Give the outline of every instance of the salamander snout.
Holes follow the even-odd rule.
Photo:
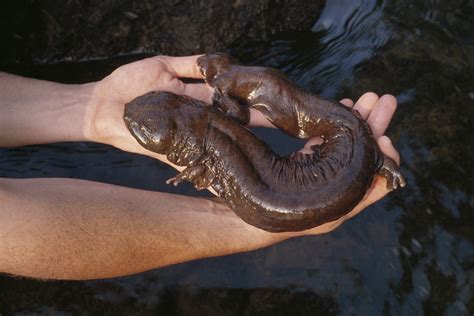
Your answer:
[[[127,127],[131,133],[133,135],[134,135],[138,142],[143,145],[147,144],[151,139],[152,134],[150,130],[144,125],[140,124],[129,116],[124,115],[123,119],[124,119],[125,122]]]
[[[208,84],[212,85],[212,81],[221,73],[226,71],[230,65],[238,64],[236,63],[238,62],[231,57],[225,54],[221,53],[212,53],[204,55],[198,58],[197,63],[199,69],[205,80]]]

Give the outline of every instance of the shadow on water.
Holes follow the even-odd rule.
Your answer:
[[[311,314],[374,315],[383,314],[470,315],[474,310],[474,202],[473,187],[474,57],[474,3],[470,1],[359,1],[340,0],[330,1],[311,30],[279,34],[270,42],[234,47],[228,50],[244,62],[275,67],[284,71],[306,89],[334,98],[357,97],[365,91],[395,94],[400,102],[399,110],[388,132],[403,157],[402,169],[408,180],[408,187],[391,195],[329,235],[294,239],[259,251],[191,262],[117,279],[82,282],[43,282],[0,276],[0,313],[27,312],[99,313],[106,314],[140,313],[228,315],[255,314]],[[174,171],[148,158],[126,153],[102,145],[81,143],[77,144],[60,144],[0,150],[0,177],[36,177],[53,176],[81,178],[146,189],[189,194],[197,194],[190,186],[176,189],[162,184]],[[98,79],[119,65],[142,56],[130,56],[110,60],[35,66],[4,66],[8,71],[65,82],[81,82]],[[278,150],[289,151],[286,141],[264,131],[257,132]]]

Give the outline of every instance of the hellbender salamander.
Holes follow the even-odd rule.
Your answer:
[[[368,125],[360,116],[358,112],[339,103],[304,91],[293,84],[281,72],[270,68],[242,66],[225,54],[215,53],[202,56],[198,60],[198,65],[206,82],[215,89],[214,107],[186,96],[179,96],[169,92],[151,92],[135,99],[125,106],[124,119],[129,130],[141,145],[147,149],[165,155],[174,164],[188,167],[168,181],[176,184],[184,180],[191,181],[198,190],[211,186],[233,211],[247,223],[271,232],[295,231],[308,229],[339,218],[353,209],[365,195],[377,173],[387,178],[387,188],[392,190],[406,184],[394,161],[381,153]],[[301,138],[320,136],[324,143],[312,147],[314,154],[280,157],[243,125],[249,121],[249,107],[259,110],[275,125],[287,134]]]

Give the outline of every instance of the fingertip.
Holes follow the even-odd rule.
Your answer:
[[[197,64],[197,59],[203,55],[201,54],[195,55],[179,57],[171,56],[157,56],[157,58],[163,57],[165,61],[168,70],[178,77],[187,78],[194,78],[198,79],[202,78],[202,75]]]
[[[378,100],[379,98],[378,94],[377,94],[374,92],[366,92],[358,99],[357,103],[363,102],[366,101],[370,101],[374,102]]]
[[[346,106],[349,107],[353,107],[354,103],[351,99],[347,98],[340,100],[340,104],[341,103]]]
[[[367,121],[371,128],[376,139],[382,136],[385,132],[388,127],[397,107],[397,100],[393,95],[387,94],[380,97],[380,98],[373,107],[368,117]]]
[[[359,112],[361,114],[362,118],[367,119],[369,116],[373,108],[379,99],[379,97],[376,93],[372,92],[367,92],[360,97],[355,104],[353,108]]]
[[[385,106],[385,107],[389,107],[393,109],[393,112],[395,112],[398,102],[397,104],[397,100],[394,95],[388,94],[384,94],[386,95],[381,96],[379,102]]]
[[[389,137],[385,136],[381,136],[377,141],[380,148],[385,155],[393,159],[397,164],[398,166],[400,163],[400,156],[398,152],[393,145]]]
[[[389,146],[393,147],[393,145],[389,137],[385,135],[384,135],[380,137],[379,137],[377,141],[378,141],[379,145]]]

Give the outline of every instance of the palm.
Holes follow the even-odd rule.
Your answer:
[[[159,56],[146,59],[122,66],[96,85],[92,99],[89,105],[88,118],[89,125],[85,127],[85,132],[90,140],[109,144],[126,151],[138,153],[151,156],[171,165],[180,171],[182,168],[171,164],[164,156],[149,151],[140,146],[127,130],[122,118],[124,110],[124,105],[136,97],[153,90],[160,90],[173,92],[177,94],[184,94],[203,101],[210,103],[212,98],[213,89],[205,84],[185,84],[179,78],[192,78],[203,79],[196,63],[196,59],[200,56],[178,57]],[[367,120],[380,147],[384,154],[399,162],[398,154],[387,137],[383,135],[396,109],[397,103],[393,96],[387,95],[380,98],[373,93],[367,93],[360,98],[354,106],[352,101],[347,99],[341,101],[344,105],[352,107],[360,112],[363,118]],[[369,205],[384,197],[389,192],[385,187],[385,180],[377,176],[372,186],[365,198],[350,213],[336,221],[328,223],[306,231],[288,235],[313,234],[325,233],[332,230],[348,219],[356,215]],[[250,126],[273,126],[263,116],[260,112],[251,110]],[[318,139],[310,139],[303,150],[308,150]]]
[[[166,162],[165,158],[150,152],[139,146],[127,130],[122,118],[125,104],[137,97],[153,90],[169,91],[178,94],[184,94],[205,101],[210,102],[212,95],[212,89],[204,84],[185,84],[179,78],[183,77],[194,78],[200,78],[201,76],[195,64],[195,56],[176,58],[178,57],[156,56],[122,66],[98,83],[94,91],[94,96],[91,102],[89,113],[90,117],[87,121],[92,122],[86,128],[86,132],[91,140],[110,144],[127,151],[149,155]]]

